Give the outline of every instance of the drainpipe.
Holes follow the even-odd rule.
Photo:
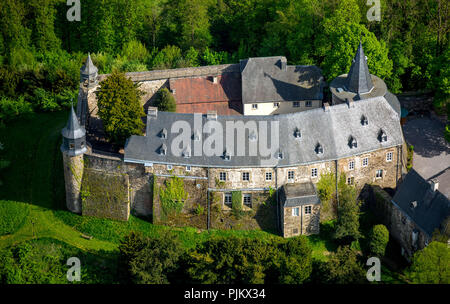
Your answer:
[[[276,202],[277,206],[276,207],[277,213],[277,217],[279,225],[278,226],[281,233],[283,232],[282,225],[283,225],[280,214],[279,196],[278,185],[278,168],[279,167],[275,166],[275,180]]]

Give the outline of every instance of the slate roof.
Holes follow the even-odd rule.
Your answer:
[[[282,190],[280,194],[280,197],[284,207],[295,207],[305,205],[320,204],[320,200],[317,195],[317,192],[314,185],[310,181],[305,183],[290,183],[283,185]]]
[[[433,192],[428,182],[413,169],[405,176],[405,177],[392,200],[404,213],[430,236],[431,236],[434,230],[439,227],[444,220],[450,215],[450,200],[438,190]],[[411,203],[415,201],[417,202],[417,206],[412,208]]]
[[[191,139],[188,144],[193,150],[189,159],[171,152],[172,144],[178,135],[179,131],[171,128],[176,121],[184,121],[185,126],[190,126],[192,135],[207,122],[207,115],[158,112],[157,117],[147,116],[147,129],[146,136],[133,136],[128,139],[125,148],[125,161],[143,163],[159,163],[187,165],[193,165],[203,167],[260,167],[291,166],[333,160],[385,148],[401,145],[403,141],[403,135],[397,114],[383,97],[354,101],[352,105],[342,104],[331,106],[326,110],[319,108],[301,112],[266,116],[217,116],[217,121],[226,134],[221,142],[223,147],[217,146],[217,156],[208,156],[202,150],[200,142]],[[245,135],[239,139],[236,135],[233,141],[228,140],[228,149],[231,154],[230,160],[225,160],[220,151],[226,151],[226,136],[231,136],[231,131],[227,131],[226,125],[237,122],[256,125],[259,138],[255,141],[249,139],[250,131],[245,129]],[[262,153],[248,154],[249,148],[259,146],[272,147],[267,153],[263,150],[257,149]],[[165,156],[158,153],[160,147],[164,142],[169,149]],[[163,139],[157,135],[163,128],[168,129],[168,139]],[[387,142],[380,142],[378,138],[381,129],[387,134]],[[356,148],[350,148],[349,143],[350,136],[354,137],[358,144]],[[245,147],[245,155],[238,156],[237,147]],[[323,153],[317,155],[316,147],[319,143],[323,148]],[[362,125],[361,120],[363,114],[368,120],[368,125]],[[202,131],[201,138],[203,144],[209,135]],[[297,139],[294,135],[296,129],[300,129],[301,137]],[[269,135],[273,132],[273,136],[261,136],[265,129]],[[200,120],[194,125],[194,117]],[[282,158],[278,158],[278,151],[282,153]],[[263,143],[267,137],[267,144]]]
[[[242,100],[244,104],[255,103],[308,100],[322,100],[324,80],[320,69],[315,66],[288,66],[285,56],[276,56],[274,57],[262,57],[245,59],[240,61],[242,77]]]
[[[90,54],[88,54],[88,57],[85,63],[80,70],[82,75],[91,75],[97,73],[98,71],[97,67],[92,62]]]
[[[347,89],[352,92],[360,94],[369,92],[374,86],[372,82],[371,76],[368,67],[361,41],[360,41],[356,54],[354,58],[349,72],[347,78]]]
[[[82,137],[85,136],[85,131],[84,127],[81,127],[78,120],[77,116],[74,110],[73,105],[71,108],[71,112],[69,115],[69,117],[66,125],[65,128],[63,128],[61,132],[63,137],[70,139],[77,139]]]

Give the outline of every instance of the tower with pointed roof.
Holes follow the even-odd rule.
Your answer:
[[[97,83],[98,70],[96,66],[92,62],[90,54],[88,54],[87,60],[80,70],[80,74],[81,74],[80,80],[83,84],[87,82],[87,87],[90,88],[96,86],[98,82]]]
[[[87,150],[86,139],[86,133],[84,127],[80,126],[77,116],[72,106],[68,121],[66,125],[61,132],[63,139],[62,144],[60,148],[63,155],[63,161],[65,182],[66,194],[66,204],[68,209],[72,212],[81,214],[82,210],[81,205],[81,196],[80,198],[81,183],[84,169],[83,156]]]
[[[347,81],[346,86],[349,91],[359,94],[367,93],[371,91],[374,87],[371,76],[369,72],[367,61],[361,42],[360,41],[356,54],[354,58],[349,72],[347,76]]]

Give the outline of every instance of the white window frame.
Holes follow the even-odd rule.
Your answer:
[[[265,175],[265,180],[268,181],[272,181],[272,172],[266,172]]]
[[[280,108],[280,103],[278,102],[274,102],[273,104],[274,108]]]
[[[300,209],[299,207],[296,207],[292,208],[292,216],[297,217],[298,217],[300,213]]]
[[[355,177],[351,176],[347,178],[347,184],[349,185],[353,185],[354,183],[354,178]]]
[[[219,180],[222,181],[226,181],[227,179],[227,173],[225,172],[219,172]],[[224,178],[221,177],[225,176],[224,177]]]
[[[313,178],[317,178],[318,176],[318,169],[316,168],[312,168],[311,171],[311,177]]]
[[[387,162],[391,162],[393,159],[393,152],[391,151],[389,152],[387,152],[386,155],[386,160]]]
[[[257,110],[258,108],[258,104],[252,104],[252,110]]]
[[[305,210],[304,214],[306,215],[307,214],[311,214],[312,212],[312,206],[305,206]]]
[[[242,172],[242,180],[245,181],[250,181],[250,173],[248,172]]]
[[[296,101],[293,102],[293,107],[295,108],[299,108],[300,106],[300,102]]]
[[[189,165],[186,166],[186,171],[189,172],[191,171],[191,166]]]
[[[252,208],[252,195],[248,193],[247,194],[243,194],[242,201],[244,206],[246,206],[250,208]],[[249,200],[249,204],[246,204],[246,200]]]
[[[305,107],[312,107],[312,101],[305,101]]]
[[[226,192],[228,193],[224,193],[224,205],[228,206],[232,206],[232,195],[231,191],[230,193]],[[229,203],[227,203],[227,200],[229,200]]]
[[[295,171],[291,170],[289,170],[287,176],[288,182],[293,182],[295,178]],[[292,174],[292,178],[291,176]]]
[[[348,162],[348,169],[350,170],[354,170],[355,166],[355,162],[356,161],[352,160]]]
[[[362,167],[367,167],[368,165],[369,159],[370,158],[367,157],[363,158],[362,163]]]
[[[380,169],[376,171],[376,178],[379,179],[383,178],[383,173],[384,173],[382,169]],[[378,176],[379,174],[377,173],[381,173],[380,176]]]

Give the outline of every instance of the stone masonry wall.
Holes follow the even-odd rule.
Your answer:
[[[293,207],[287,207],[283,208],[282,216],[284,224],[283,225],[283,237],[290,237],[303,234],[303,235],[318,234],[320,231],[320,213],[321,205],[305,205],[306,206]],[[299,208],[299,216],[293,216],[291,210],[295,208]],[[311,206],[311,214],[305,214],[305,207],[307,206]]]
[[[69,156],[65,153],[63,153],[63,161],[64,173],[66,196],[66,205],[68,209],[72,212],[80,214],[82,212],[80,192],[82,180],[84,163],[82,154],[77,156]]]

